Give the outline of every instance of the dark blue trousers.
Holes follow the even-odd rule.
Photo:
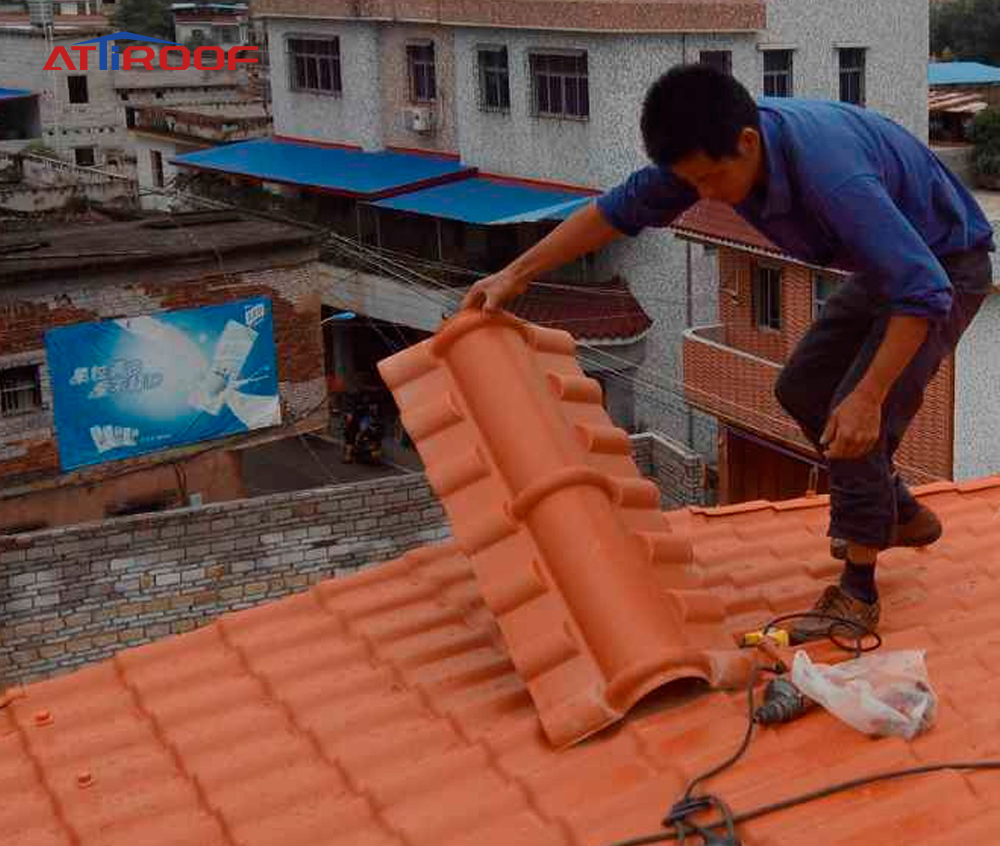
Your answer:
[[[830,536],[883,550],[893,544],[896,524],[909,521],[917,510],[917,502],[895,471],[892,457],[921,405],[926,387],[955,346],[979,309],[993,282],[988,250],[976,249],[940,259],[955,289],[950,315],[931,322],[927,339],[891,389],[884,404],[880,440],[868,454],[855,459],[829,459],[831,498]],[[848,395],[867,371],[883,339],[890,317],[889,306],[876,280],[855,276],[842,283],[827,301],[822,312],[791,355],[776,384],[776,398],[822,455],[819,441],[831,411]]]

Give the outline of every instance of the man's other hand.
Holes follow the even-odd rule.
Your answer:
[[[528,287],[526,283],[520,282],[510,270],[505,269],[482,279],[475,283],[466,294],[461,304],[461,309],[472,309],[481,308],[485,311],[490,312],[496,311],[508,302],[523,293]]]
[[[829,459],[851,459],[861,457],[873,449],[878,442],[881,430],[882,404],[877,397],[857,390],[849,395],[833,410],[821,438],[821,442]]]

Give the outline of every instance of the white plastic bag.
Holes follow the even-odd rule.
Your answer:
[[[909,740],[930,728],[935,718],[937,698],[930,685],[924,661],[924,651],[899,651],[874,653],[833,666],[813,663],[804,651],[799,651],[794,658],[791,680],[798,690],[853,727],[869,735],[882,736],[897,735]]]

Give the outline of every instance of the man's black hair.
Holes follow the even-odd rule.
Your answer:
[[[736,156],[739,133],[748,126],[759,131],[760,122],[757,105],[745,87],[732,76],[707,64],[676,65],[659,78],[648,91],[642,110],[641,129],[646,150],[651,160],[661,166],[669,166],[699,151],[714,159]]]

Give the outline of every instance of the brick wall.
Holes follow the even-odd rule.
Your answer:
[[[9,683],[29,681],[110,656],[117,650],[206,624],[222,613],[295,592],[330,576],[352,572],[370,563],[393,558],[410,549],[448,536],[442,510],[422,476],[415,474],[356,484],[126,518],[0,538],[0,676]]]
[[[323,579],[352,572],[371,563],[391,559],[412,548],[449,536],[443,511],[421,473],[366,482],[93,523],[0,538],[0,684],[27,682],[105,658],[121,649],[202,626],[224,613],[299,591]],[[703,503],[701,458],[673,442],[649,433],[632,437],[634,457],[641,472],[661,485],[664,508]]]
[[[42,283],[14,288],[0,295],[0,368],[34,364],[41,366],[43,407],[39,412],[0,419],[0,478],[14,479],[24,474],[40,472],[58,473],[59,467],[53,423],[51,390],[48,381],[43,333],[48,329],[81,322],[138,315],[217,304],[258,295],[269,296],[272,301],[280,393],[286,422],[310,415],[322,407],[325,395],[322,335],[319,322],[321,309],[313,263],[304,263],[293,266],[217,274],[192,278],[167,279],[153,271],[126,283],[88,283],[77,285]],[[113,462],[76,475],[89,481],[122,469],[126,462]],[[172,451],[133,461],[137,467],[173,457]]]
[[[661,492],[661,504],[665,510],[691,505],[703,505],[707,503],[705,485],[705,464],[703,458],[677,442],[656,433],[643,433],[632,437],[633,456],[642,475],[656,482]]]
[[[720,265],[720,291],[719,302],[720,318],[725,328],[725,344],[774,362],[784,362],[812,321],[813,301],[812,272],[800,266],[786,265],[782,266],[782,324],[779,330],[758,327],[753,308],[753,279],[757,261],[753,256],[722,248],[719,253]],[[777,266],[772,261],[765,266]]]
[[[788,264],[782,267],[782,330],[757,329],[752,309],[752,277],[755,258],[745,253],[724,248],[719,250],[720,270],[719,310],[722,323],[721,331],[699,330],[699,337],[719,342],[717,346],[689,338],[685,340],[685,381],[688,397],[695,405],[744,428],[811,452],[811,446],[773,398],[774,383],[782,365],[810,326],[813,314],[813,274],[808,269]],[[921,483],[953,478],[952,455],[954,416],[954,361],[949,357],[927,389],[923,405],[896,454],[896,464],[908,482]]]

